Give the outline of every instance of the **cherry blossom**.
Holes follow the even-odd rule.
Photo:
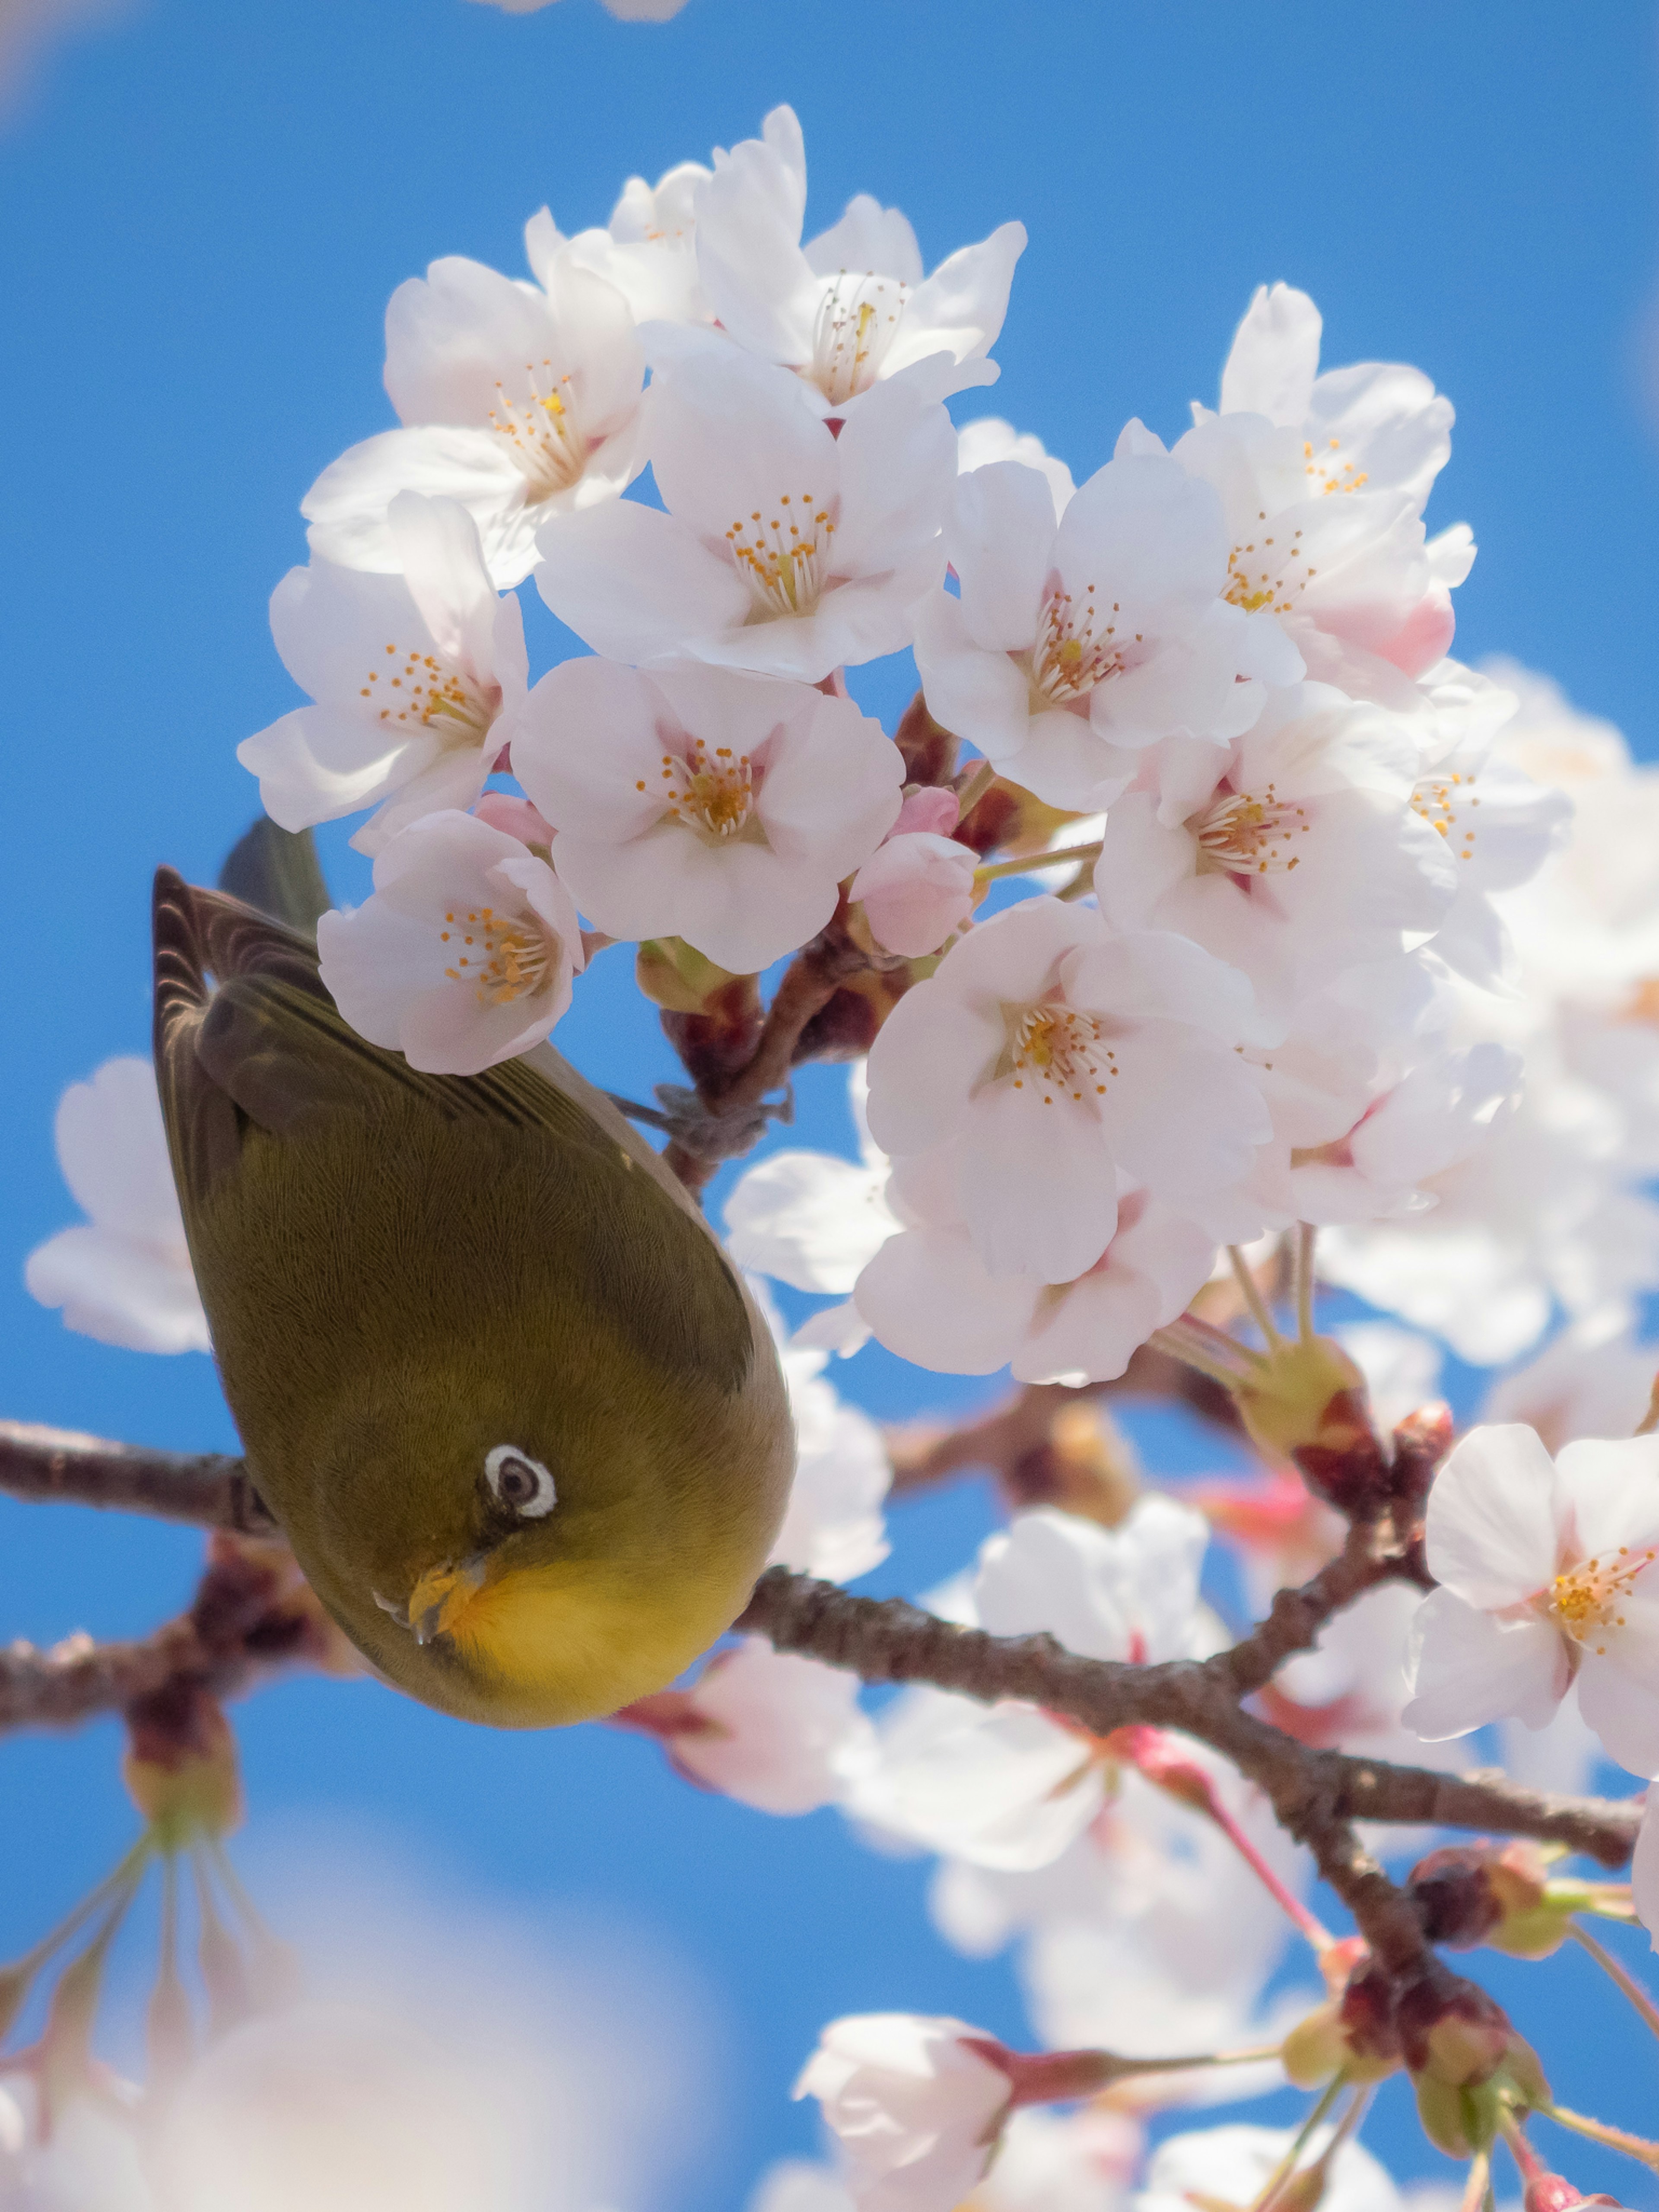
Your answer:
[[[1038,471],[1048,480],[1057,516],[1062,514],[1077,489],[1071,471],[1065,461],[1049,453],[1035,434],[1018,432],[1013,425],[1000,417],[985,416],[963,425],[958,434],[958,469],[963,474],[996,462],[1012,461]]]
[[[1267,2185],[1297,2140],[1296,2131],[1235,2124],[1170,2137],[1154,2151],[1141,2192],[1133,2200],[1136,2212],[1188,2212],[1194,2203],[1245,2212]],[[1334,2142],[1329,2129],[1315,2132],[1302,2154],[1304,2169],[1313,2170],[1322,2155],[1331,2155],[1320,2203],[1323,2212],[1403,2212],[1405,2200],[1384,2168],[1362,2145],[1350,2139]]]
[[[373,854],[408,823],[443,807],[465,807],[477,796],[512,731],[514,715],[526,695],[526,656],[517,598],[498,598],[483,563],[473,519],[457,501],[403,492],[391,501],[386,526],[398,574],[374,573],[314,557],[308,568],[291,569],[271,597],[270,627],[284,665],[317,703],[292,712],[238,746],[238,759],[259,778],[261,799],[270,817],[292,831],[377,805],[353,842]]]
[[[1056,805],[1089,810],[1110,804],[1135,768],[1123,754],[1175,732],[1225,744],[1253,724],[1266,698],[1262,680],[1289,684],[1302,674],[1301,660],[1274,623],[1258,621],[1226,601],[1226,539],[1220,501],[1133,422],[1120,439],[1116,455],[1057,514],[1053,488],[1044,474],[1013,460],[984,464],[960,476],[947,541],[961,595],[936,594],[922,610],[916,655],[932,712],[1037,796]]]
[[[526,258],[538,280],[550,292],[560,256],[609,283],[625,298],[636,321],[708,322],[709,313],[700,281],[696,248],[695,199],[697,188],[713,173],[702,164],[687,161],[667,171],[653,186],[639,175],[629,179],[605,227],[586,229],[567,239],[559,232],[547,207],[538,210],[526,225]]]
[[[762,1284],[750,1286],[778,1343],[796,1434],[796,1468],[787,1506],[769,1560],[818,1577],[839,1581],[853,1580],[881,1563],[889,1552],[882,1509],[891,1480],[891,1464],[878,1426],[862,1409],[844,1401],[823,1375],[828,1352],[784,1341],[782,1326]]]
[[[1450,407],[1417,370],[1368,363],[1316,378],[1320,319],[1307,296],[1279,286],[1260,290],[1240,330],[1224,374],[1218,416],[1194,404],[1194,426],[1173,449],[1182,465],[1216,486],[1224,501],[1230,538],[1228,598],[1239,607],[1271,611],[1301,652],[1311,677],[1397,707],[1413,703],[1410,684],[1444,656],[1454,634],[1449,589],[1465,577],[1474,555],[1468,532],[1458,527],[1430,545],[1420,519],[1424,501],[1449,450]]]
[[[1242,1177],[1269,1131],[1265,1107],[1233,1048],[1255,1026],[1249,988],[1238,974],[1182,938],[1161,931],[1116,932],[1088,910],[1042,897],[1023,902],[972,930],[896,1006],[870,1053],[870,1122],[873,1137],[896,1155],[951,1142],[957,1198],[974,1245],[991,1274],[1025,1273],[1044,1282],[1069,1283],[1096,1265],[1116,1227],[1119,1168],[1174,1207]]]
[[[823,1152],[781,1150],[745,1170],[726,1201],[728,1247],[739,1264],[805,1291],[850,1294],[866,1261],[902,1225],[885,1199],[891,1164],[870,1137],[866,1119],[867,1076],[861,1060],[849,1071],[849,1099],[860,1153],[857,1164]]]
[[[301,501],[313,554],[359,569],[396,570],[400,550],[387,521],[392,499],[404,490],[452,496],[474,516],[491,574],[503,588],[520,582],[534,563],[537,531],[548,519],[615,499],[645,465],[639,441],[645,359],[626,298],[571,254],[556,252],[540,265],[541,285],[525,285],[461,256],[444,258],[397,289],[387,308],[385,386],[403,425],[356,445],[323,472]]]
[[[1486,1722],[1512,1716],[1535,1728],[1547,1724],[1575,1683],[1583,1715],[1613,1758],[1641,1775],[1659,1771],[1659,1619],[1646,1577],[1659,1552],[1659,1437],[1570,1443],[1553,1461],[1532,1428],[1510,1425],[1475,1429],[1461,1439],[1430,1491],[1425,1533],[1427,1562],[1440,1587],[1422,1601],[1413,1628],[1413,1701],[1405,1711],[1406,1723],[1430,1741],[1464,1734]]]
[[[761,139],[744,141],[716,160],[714,175],[696,192],[699,266],[708,300],[724,331],[747,351],[796,372],[821,413],[847,414],[878,381],[908,375],[934,398],[995,378],[984,359],[1002,328],[1014,267],[1027,240],[1021,223],[1006,223],[980,245],[961,249],[926,277],[915,235],[904,216],[860,193],[837,223],[801,246],[806,191],[805,159],[799,126],[792,109],[781,106],[766,118]]]
[[[1267,1013],[1283,1027],[1303,997],[1355,963],[1382,959],[1429,937],[1444,919],[1457,887],[1456,864],[1437,830],[1411,808],[1417,760],[1408,726],[1373,706],[1355,705],[1322,684],[1280,691],[1254,726],[1226,750],[1167,740],[1146,771],[1148,787],[1132,790],[1109,811],[1095,879],[1103,913],[1121,926],[1176,929],[1248,974]]]
[[[775,1652],[763,1638],[748,1638],[712,1658],[690,1689],[665,1691],[623,1710],[619,1723],[659,1737],[676,1768],[690,1781],[763,1811],[779,1815],[799,1815],[837,1801],[873,1753],[873,1729],[858,1708],[859,1678],[808,1658]]]
[[[962,1217],[947,1156],[935,1151],[900,1163],[885,1196],[904,1225],[872,1255],[856,1280],[854,1306],[880,1342],[919,1365],[946,1372],[989,1373],[1006,1364],[1023,1382],[1115,1379],[1155,1328],[1176,1319],[1209,1277],[1217,1248],[1202,1229],[1133,1188],[1120,1190],[1115,1230],[1098,1260],[1071,1284],[1049,1284],[1030,1275],[993,1275],[981,1259]]]
[[[579,921],[569,893],[547,866],[516,838],[470,815],[447,811],[427,816],[400,833],[375,859],[373,896],[360,908],[323,915],[318,933],[323,980],[348,1021],[371,1042],[401,1050],[415,1068],[466,1075],[526,1051],[544,1037],[569,1005],[573,975],[584,963]]]
[[[817,684],[838,668],[902,648],[911,640],[914,606],[944,575],[941,527],[955,477],[955,437],[945,410],[901,383],[880,387],[835,436],[809,404],[799,380],[766,363],[724,350],[690,357],[653,387],[649,410],[649,455],[665,513],[629,500],[567,517],[541,533],[537,585],[553,612],[597,652],[640,664],[684,656]]]
[[[953,793],[926,787],[907,797],[884,843],[859,872],[848,889],[849,902],[861,905],[871,935],[883,950],[912,957],[934,953],[968,921],[976,896],[977,854],[946,834],[957,824],[958,804]]]
[[[1012,2094],[1009,2075],[972,2046],[992,2040],[959,2020],[889,2013],[843,2018],[828,2026],[795,2087],[795,2096],[814,2095],[840,2144],[858,2212],[951,2212],[988,2170]]]
[[[633,939],[677,935],[731,972],[755,972],[811,938],[834,913],[840,881],[867,860],[899,814],[904,763],[896,745],[850,702],[809,688],[685,661],[659,664],[646,672],[595,658],[568,660],[543,678],[527,701],[515,738],[514,767],[526,793],[557,831],[559,872],[582,911],[609,935]]]
[[[58,1232],[31,1251],[25,1267],[26,1286],[40,1304],[62,1309],[66,1327],[99,1340],[150,1352],[208,1351],[210,1338],[190,1260],[169,1159],[153,1068],[149,1060],[123,1056],[104,1062],[89,1080],[70,1085],[59,1103],[53,1130],[60,1171],[88,1220]]]
[[[1659,1368],[1659,1346],[1633,1341],[1628,1331],[1603,1317],[1566,1328],[1524,1367],[1494,1382],[1482,1409],[1482,1420],[1494,1424],[1523,1423],[1534,1429],[1552,1455],[1579,1438],[1632,1436],[1647,1412]]]

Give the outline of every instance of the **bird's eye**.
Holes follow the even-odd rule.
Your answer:
[[[487,1453],[484,1474],[492,1496],[502,1507],[521,1517],[538,1518],[550,1512],[557,1501],[553,1478],[544,1467],[515,1447],[500,1444]]]

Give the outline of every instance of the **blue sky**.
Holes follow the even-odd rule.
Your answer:
[[[233,748],[295,702],[264,623],[270,588],[304,550],[296,500],[326,460],[392,419],[380,386],[381,311],[392,286],[441,253],[465,252],[519,274],[522,221],[545,200],[566,230],[605,219],[621,181],[752,133],[773,102],[793,100],[807,134],[814,228],[861,189],[908,211],[929,260],[1017,216],[1032,233],[1001,343],[1002,383],[962,410],[1005,413],[1088,473],[1133,413],[1170,436],[1214,387],[1231,331],[1257,282],[1284,277],[1312,291],[1325,313],[1328,361],[1401,357],[1423,366],[1458,404],[1455,450],[1429,520],[1470,520],[1483,550],[1459,600],[1461,653],[1513,653],[1659,754],[1659,445],[1656,445],[1656,15],[1648,5],[1279,1],[1269,9],[1097,0],[847,0],[833,11],[695,0],[666,27],[617,25],[586,0],[514,18],[459,0],[149,0],[53,54],[1,132],[8,529],[1,544],[11,703],[0,908],[8,957],[0,1346],[5,1413],[190,1449],[233,1442],[207,1361],[148,1359],[75,1340],[21,1291],[22,1256],[72,1212],[52,1162],[51,1113],[64,1085],[147,1040],[146,885],[159,860],[208,878],[258,803]],[[276,1885],[286,1838],[342,1824],[362,1863],[394,1850],[431,1893],[573,1930],[617,1927],[704,1993],[720,2107],[696,2164],[638,2209],[735,2207],[767,2158],[813,2142],[786,2088],[823,2019],[848,2009],[952,2010],[1017,2039],[1018,1999],[1007,1963],[957,1960],[927,1929],[921,1868],[862,1853],[829,1816],[779,1824],[685,1790],[645,1746],[595,1729],[527,1741],[461,1729],[369,1686],[301,1681],[259,1695],[240,1715],[254,1820],[244,1856]],[[0,1636],[141,1632],[187,1595],[198,1548],[189,1535],[76,1512],[0,1505]],[[8,1814],[0,1952],[16,1950],[112,1856],[129,1820],[107,1729],[3,1745]],[[617,953],[588,981],[561,1042],[598,1078],[635,1091],[673,1071]],[[896,1558],[873,1587],[918,1587],[963,1557],[990,1520],[973,1487],[896,1516]],[[842,1379],[880,1413],[972,1400],[866,1354]],[[1577,2020],[1583,1975],[1493,1977],[1525,2014]],[[1560,2059],[1562,2095],[1612,2106],[1587,2015]],[[807,1134],[847,1141],[839,1076],[802,1087]],[[1405,2171],[1450,2171],[1386,2112],[1376,2138]],[[860,683],[866,703],[894,710],[907,690],[899,667]],[[532,593],[532,654],[553,645]],[[338,887],[362,886],[334,836]],[[1626,2108],[1651,2077],[1635,2051]]]

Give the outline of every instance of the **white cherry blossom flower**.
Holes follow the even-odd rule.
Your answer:
[[[846,2160],[853,2197],[860,2212],[951,2212],[986,2172],[1013,2094],[1009,2075],[972,2045],[994,2040],[958,2019],[888,2014],[851,2016],[830,2023],[795,2087],[795,2096],[814,2095]]]
[[[534,563],[536,533],[547,519],[614,500],[645,465],[639,441],[645,358],[625,297],[570,254],[556,254],[541,267],[542,286],[520,283],[463,257],[445,258],[397,289],[387,308],[386,387],[403,425],[356,445],[323,472],[301,501],[313,553],[352,568],[389,571],[400,566],[398,543],[386,524],[391,500],[403,490],[451,496],[473,514],[492,575],[503,588],[520,582]]]
[[[191,1263],[169,1158],[153,1067],[148,1060],[123,1056],[106,1061],[88,1081],[70,1085],[59,1103],[53,1131],[60,1171],[88,1220],[57,1233],[31,1252],[25,1267],[26,1286],[40,1304],[62,1309],[66,1327],[101,1341],[148,1352],[208,1351],[210,1340]]]
[[[1010,1364],[1016,1380],[1032,1382],[1109,1380],[1122,1373],[1134,1351],[1159,1327],[1175,1319],[1208,1279],[1216,1255],[1215,1241],[1200,1228],[1133,1188],[1120,1191],[1116,1227],[1104,1251],[1090,1269],[1072,1283],[1051,1285],[1028,1275],[991,1275],[963,1221],[946,1148],[899,1162],[885,1199],[904,1225],[872,1256],[857,1279],[854,1304],[878,1340],[899,1356],[936,1371],[985,1374]]]
[[[511,734],[514,716],[525,698],[527,672],[520,610],[515,596],[499,598],[483,563],[476,526],[457,501],[403,492],[390,502],[386,526],[398,574],[370,573],[314,556],[308,568],[290,569],[271,597],[271,632],[286,667],[316,704],[293,711],[238,746],[238,759],[258,778],[265,811],[285,829],[296,830],[376,805],[376,811],[352,842],[372,854],[407,823],[444,807],[467,807],[477,796]]]
[[[705,290],[721,327],[739,347],[798,374],[821,413],[843,415],[879,381],[920,371],[922,387],[934,399],[994,379],[997,371],[984,360],[1001,329],[1015,264],[1027,241],[1023,225],[1006,222],[980,245],[961,249],[926,277],[914,231],[902,215],[860,193],[832,228],[801,246],[806,185],[804,145],[793,111],[782,106],[767,116],[762,139],[744,141],[715,161],[715,173],[696,193],[699,265]]]
[[[1449,587],[1462,580],[1474,556],[1468,531],[1449,532],[1431,547],[1420,518],[1427,491],[1449,450],[1450,407],[1416,369],[1370,363],[1316,377],[1319,316],[1306,296],[1281,286],[1257,293],[1224,373],[1219,415],[1194,405],[1194,427],[1174,447],[1177,459],[1221,492],[1231,538],[1228,596],[1237,605],[1275,615],[1304,659],[1310,676],[1400,708],[1413,704],[1412,684],[1449,650],[1454,627]]]
[[[1575,1682],[1582,1712],[1613,1757],[1638,1774],[1659,1772],[1659,1587],[1650,1572],[1659,1555],[1659,1437],[1572,1443],[1553,1461],[1532,1428],[1514,1425],[1474,1429],[1460,1441],[1431,1489],[1425,1525],[1426,1559],[1440,1586],[1422,1601],[1413,1631],[1413,1698],[1404,1719],[1428,1741],[1462,1735],[1489,1721],[1512,1717],[1536,1728],[1548,1723]]]
[[[1602,1319],[1569,1327],[1524,1367],[1497,1380],[1486,1397],[1480,1418],[1488,1424],[1524,1423],[1534,1429],[1550,1454],[1580,1438],[1631,1436],[1645,1415],[1659,1370],[1659,1345],[1635,1341],[1627,1330]]]
[[[1035,434],[1019,432],[1003,418],[986,416],[963,425],[958,432],[958,471],[963,474],[997,462],[1013,461],[1039,471],[1048,481],[1057,517],[1062,514],[1077,489],[1071,470],[1063,460],[1049,453]]]
[[[1649,1932],[1654,1948],[1659,1951],[1659,1811],[1650,1793],[1644,1810],[1631,1864],[1632,1899],[1640,1919]]]
[[[1096,2102],[1064,2113],[1035,2108],[1015,2112],[1004,2130],[997,2156],[990,2171],[967,2201],[968,2212],[1120,2212],[1144,2152],[1144,2130],[1133,2114]]]
[[[346,1019],[371,1042],[402,1051],[414,1068],[466,1075],[525,1052],[544,1038],[569,1006],[573,975],[585,964],[579,921],[570,895],[549,866],[516,838],[471,815],[447,811],[429,815],[400,833],[375,859],[373,896],[360,908],[324,915],[318,930],[322,978]]]
[[[649,406],[650,459],[666,512],[623,501],[564,518],[541,533],[538,586],[551,610],[598,653],[641,664],[683,656],[816,684],[836,670],[901,648],[911,641],[914,606],[944,575],[942,523],[955,479],[955,436],[944,409],[901,384],[880,387],[835,436],[809,404],[799,379],[737,352],[695,355],[653,386]]]
[[[961,596],[939,592],[925,604],[917,630],[916,654],[931,713],[1049,805],[1088,811],[1110,805],[1137,765],[1123,756],[1176,732],[1223,744],[1251,726],[1267,697],[1262,681],[1291,684],[1302,674],[1300,659],[1279,629],[1226,602],[1226,536],[1218,498],[1133,422],[1120,439],[1116,456],[1085,484],[1058,516],[1047,477],[1013,460],[987,464],[960,476],[946,538]]]
[[[747,1638],[712,1657],[690,1690],[669,1690],[639,1701],[617,1717],[622,1724],[658,1736],[677,1771],[698,1785],[775,1815],[799,1815],[837,1802],[873,1755],[874,1729],[858,1706],[859,1677],[799,1655],[779,1653],[763,1638]]]
[[[865,1112],[868,1083],[864,1061],[849,1069],[849,1098],[860,1152],[857,1164],[827,1153],[799,1150],[781,1150],[744,1171],[727,1199],[725,1210],[728,1247],[738,1264],[805,1291],[849,1295],[869,1258],[902,1225],[885,1199],[891,1164],[870,1137]]]
[[[1243,970],[1281,1034],[1301,1000],[1354,963],[1383,959],[1428,938],[1444,918],[1457,888],[1456,865],[1441,836],[1410,806],[1417,762],[1409,726],[1375,706],[1352,703],[1325,686],[1310,684],[1278,692],[1255,726],[1224,751],[1172,739],[1150,758],[1145,787],[1130,791],[1110,809],[1094,878],[1103,914],[1123,927],[1151,926],[1182,933]]]
[[[842,2177],[829,2167],[801,2160],[790,2159],[775,2161],[765,2170],[748,2201],[747,2212],[856,2212],[854,2200]]]
[[[563,662],[534,687],[515,731],[514,769],[527,793],[557,831],[558,871],[582,911],[612,937],[678,936],[731,972],[755,972],[810,939],[835,912],[840,881],[867,860],[899,814],[904,764],[896,745],[850,701],[800,685],[680,660],[640,671],[593,657]]]
[[[538,280],[550,292],[561,254],[610,283],[623,295],[636,320],[706,323],[711,319],[699,277],[696,248],[695,200],[697,189],[713,173],[702,164],[686,161],[665,173],[653,186],[639,175],[629,179],[606,225],[563,237],[544,206],[526,225],[526,258]]]
[[[1172,1207],[1242,1179],[1270,1129],[1265,1106],[1233,1046],[1252,1032],[1255,1017],[1244,979],[1194,945],[1165,931],[1115,932],[1087,909],[1041,897],[1022,902],[971,930],[893,1010],[870,1053],[870,1124],[874,1139],[895,1155],[952,1142],[957,1199],[975,1248],[989,1272],[1068,1284],[1096,1265],[1116,1228],[1119,1169]]]
[[[897,1698],[878,1721],[878,1755],[848,1796],[849,1814],[880,1833],[986,1868],[1020,1873],[1054,1863],[1098,1817],[1119,1778],[1115,1760],[1089,1736],[1029,1706],[1010,1702],[989,1707],[940,1689],[919,1687]],[[1007,1532],[987,1540],[972,1586],[954,1612],[999,1635],[1049,1632],[1081,1656],[1147,1662],[1198,1656],[1208,1644],[1208,1625],[1198,1602],[1198,1577],[1208,1534],[1203,1516],[1165,1497],[1143,1497],[1113,1530],[1050,1509],[1018,1515]]]
[[[867,1572],[889,1554],[882,1508],[893,1476],[890,1461],[878,1427],[861,1408],[843,1401],[823,1372],[830,1355],[824,1351],[782,1341],[782,1327],[762,1285],[750,1283],[778,1344],[796,1433],[796,1469],[785,1515],[768,1562],[824,1579],[846,1582]]]
[[[1296,2131],[1235,2124],[1170,2137],[1154,2151],[1142,2191],[1133,2199],[1133,2212],[1188,2212],[1200,2203],[1217,2212],[1232,2206],[1243,2212],[1258,2200],[1296,2142]],[[1323,2212],[1405,2212],[1405,2199],[1384,2167],[1360,2144],[1350,2139],[1337,2144],[1318,2203]],[[1302,2165],[1310,2169],[1331,2143],[1331,2131],[1328,2128],[1313,2134],[1303,2152]]]

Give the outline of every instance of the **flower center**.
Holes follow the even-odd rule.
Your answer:
[[[472,981],[480,1007],[509,1004],[534,993],[545,982],[553,950],[546,933],[522,917],[509,919],[488,908],[447,911],[441,941],[459,945],[444,973],[449,980]]]
[[[1325,449],[1317,453],[1311,441],[1304,442],[1305,471],[1314,489],[1324,495],[1357,492],[1368,482],[1367,471],[1356,472],[1352,462],[1338,462],[1335,457],[1340,451],[1340,440],[1331,436]]]
[[[554,376],[550,362],[544,360],[538,369],[534,363],[525,364],[526,395],[515,400],[507,398],[504,386],[497,381],[497,403],[489,410],[489,427],[506,441],[511,458],[530,483],[532,501],[543,501],[568,489],[580,478],[592,448],[575,422],[570,375]]]
[[[1252,875],[1294,871],[1302,854],[1293,848],[1300,836],[1310,834],[1312,825],[1303,805],[1278,799],[1274,784],[1269,782],[1261,796],[1247,792],[1223,793],[1189,824],[1198,843],[1200,871]]]
[[[1087,585],[1080,607],[1057,583],[1049,592],[1030,665],[1033,690],[1048,703],[1064,704],[1081,696],[1123,667],[1123,648],[1132,641],[1117,637],[1115,622],[1106,618],[1108,610],[1095,598],[1096,586]],[[1121,610],[1115,601],[1109,612],[1115,617]]]
[[[836,526],[827,509],[816,508],[811,493],[803,493],[797,500],[782,494],[777,503],[780,512],[766,521],[763,509],[752,512],[747,521],[736,520],[725,534],[739,573],[750,589],[757,618],[805,615],[814,611],[826,585],[830,545]]]
[[[1296,529],[1286,544],[1263,532],[1257,538],[1232,547],[1227,559],[1228,579],[1223,597],[1249,614],[1264,610],[1281,613],[1287,611],[1317,572],[1313,567],[1298,566],[1305,560],[1299,541],[1304,532]],[[1268,519],[1265,510],[1258,512],[1258,523],[1265,524]]]
[[[1638,1576],[1659,1556],[1652,1547],[1633,1555],[1626,1547],[1620,1547],[1616,1555],[1605,1560],[1595,1556],[1577,1567],[1556,1576],[1547,1589],[1539,1594],[1544,1611],[1554,1619],[1562,1633],[1580,1645],[1592,1641],[1598,1656],[1606,1653],[1606,1632],[1626,1625],[1625,1614],[1619,1609],[1632,1590]]]
[[[1047,1106],[1059,1095],[1068,1095],[1075,1103],[1091,1102],[1106,1092],[1109,1080],[1120,1073],[1115,1051],[1105,1039],[1101,1019],[1061,1004],[1044,1002],[1010,1011],[1010,1063],[1014,1089],[1031,1089]]]
[[[735,754],[730,747],[708,748],[704,738],[693,739],[690,755],[682,757],[665,752],[662,757],[661,777],[666,787],[663,793],[667,816],[693,830],[709,842],[723,844],[739,836],[752,819],[756,794],[755,770],[750,756]]]
[[[385,649],[391,665],[370,669],[360,693],[380,722],[433,730],[447,747],[474,746],[481,742],[501,709],[501,697],[498,685],[482,690],[465,675],[428,653],[404,650],[390,642]]]
[[[840,404],[868,390],[876,380],[909,298],[909,288],[901,282],[869,272],[860,275],[842,270],[829,281],[816,316],[811,379],[831,404]]]
[[[1444,838],[1461,860],[1473,858],[1475,836],[1474,824],[1468,819],[1468,811],[1478,807],[1481,802],[1474,793],[1475,776],[1450,772],[1421,779],[1414,787],[1411,803],[1413,811]]]

